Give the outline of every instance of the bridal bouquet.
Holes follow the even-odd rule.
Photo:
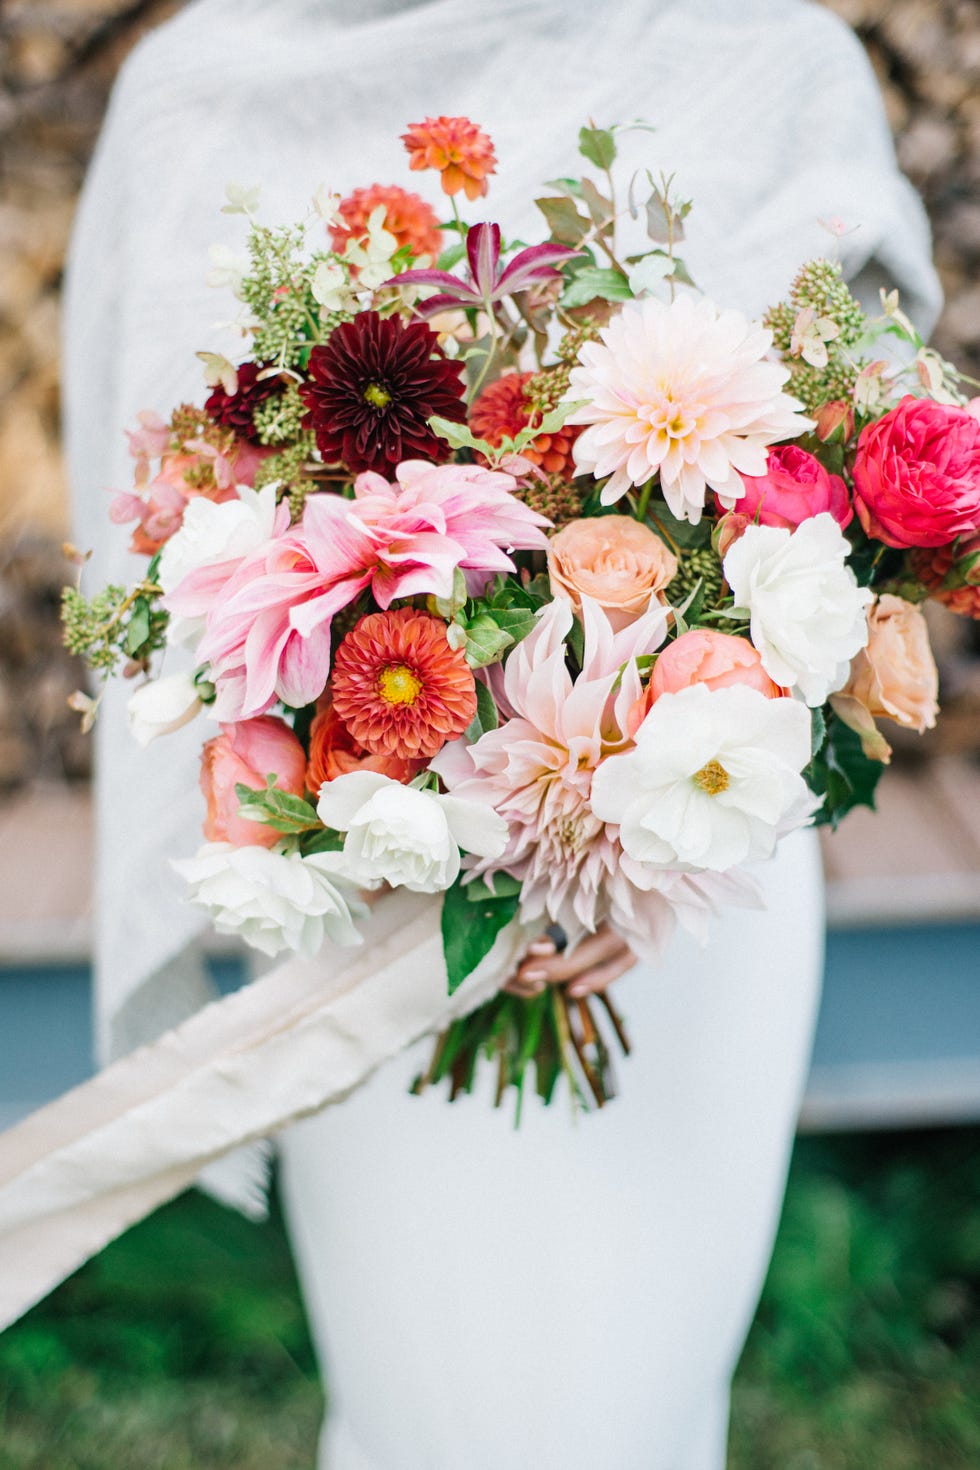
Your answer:
[[[677,922],[702,933],[720,907],[757,902],[751,870],[791,830],[870,802],[888,748],[879,719],[922,730],[935,724],[937,680],[921,606],[928,595],[980,617],[980,419],[952,368],[925,347],[891,295],[871,321],[851,296],[833,259],[809,261],[761,325],[699,295],[678,252],[689,207],[663,178],[633,177],[625,204],[613,192],[619,129],[583,128],[579,148],[595,175],[553,181],[537,202],[547,230],[544,244],[506,240],[498,223],[463,221],[456,200],[479,201],[496,167],[491,140],[467,119],[438,117],[411,126],[403,137],[413,170],[436,170],[453,212],[445,221],[417,194],[372,183],[341,199],[319,192],[305,221],[274,228],[259,222],[257,191],[231,186],[225,208],[247,220],[247,255],[216,251],[212,278],[240,298],[241,360],[201,352],[209,393],[162,418],[147,411],[130,437],[136,482],[111,505],[149,565],[136,587],[65,593],[66,641],[104,674],[149,675],[128,702],[133,731],[143,743],[207,712],[201,762],[205,847],[176,865],[217,926],[270,954],[358,943],[364,895],[388,885],[441,895],[448,986],[459,986],[508,922],[560,927],[570,943],[607,921],[642,955],[657,956]],[[563,1071],[577,1093],[601,1103],[612,1088],[603,1026],[627,1043],[612,1002],[572,1001],[558,988],[529,1001],[503,992],[441,1036],[423,1084],[448,1077],[452,1094],[469,1088],[480,1055],[496,1059],[500,1088],[522,1087],[528,1062],[546,1101]],[[911,344],[899,368],[874,352],[885,333]],[[618,239],[628,215],[645,248],[624,257]],[[90,721],[98,701],[77,695]]]

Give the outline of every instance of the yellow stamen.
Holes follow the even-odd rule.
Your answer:
[[[712,759],[693,775],[694,782],[709,796],[715,796],[728,789],[730,782],[729,774],[717,759]]]
[[[379,409],[386,407],[392,400],[392,395],[380,384],[371,381],[364,390],[363,395],[366,402]]]
[[[406,665],[391,665],[381,671],[378,678],[378,689],[381,696],[387,703],[395,705],[409,705],[414,704],[423,688],[422,682]]]

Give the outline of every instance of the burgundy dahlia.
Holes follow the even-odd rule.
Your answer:
[[[438,347],[436,334],[422,322],[404,323],[397,317],[384,318],[370,310],[335,328],[326,344],[313,349],[309,364],[309,380],[299,391],[309,408],[319,450],[327,463],[342,462],[353,475],[370,469],[386,475],[401,461],[418,458],[439,462],[447,458],[450,447],[430,430],[426,422],[432,415],[464,423],[462,366],[446,359]]]
[[[205,411],[214,422],[232,430],[238,438],[254,443],[258,442],[253,416],[257,406],[270,397],[283,391],[286,382],[279,376],[271,376],[260,380],[258,375],[268,365],[247,361],[237,367],[237,388],[235,394],[228,394],[220,383],[205,402]]]

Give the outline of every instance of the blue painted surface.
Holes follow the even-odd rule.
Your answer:
[[[813,1059],[825,1085],[829,1070],[868,1063],[933,1063],[940,1068],[945,1059],[975,1059],[980,1077],[980,923],[833,931],[828,938],[826,979]],[[89,969],[81,965],[43,968],[0,968],[0,1127],[90,1076],[92,1051]],[[241,983],[244,971],[240,960],[220,959],[211,964],[220,989],[226,993]]]

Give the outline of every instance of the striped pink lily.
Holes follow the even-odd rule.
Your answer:
[[[494,303],[536,284],[560,279],[560,272],[556,267],[580,252],[562,245],[547,243],[522,249],[501,271],[500,266],[500,227],[492,223],[479,223],[469,229],[466,242],[470,282],[447,272],[434,269],[411,270],[385,281],[385,286],[414,284],[442,287],[441,292],[415,305],[419,317],[428,318],[448,309],[481,309],[489,311]]]

